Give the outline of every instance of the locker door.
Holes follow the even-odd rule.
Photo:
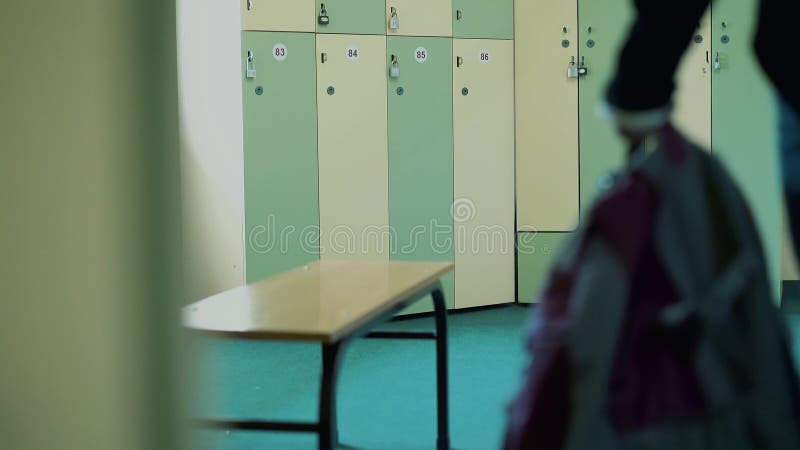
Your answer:
[[[578,79],[567,77],[568,64],[578,67],[577,42],[577,3],[549,0],[543,3],[519,2],[516,9],[515,47],[517,208],[517,231],[571,231],[577,226],[579,211],[578,91]]]
[[[714,60],[719,53],[721,65],[720,70],[712,70],[713,83],[712,108],[712,130],[714,153],[723,159],[742,190],[754,213],[764,246],[774,292],[779,292],[781,275],[782,231],[782,197],[780,183],[779,163],[775,149],[778,141],[776,134],[777,123],[775,99],[771,86],[763,74],[751,49],[751,44],[758,16],[756,0],[744,0],[740,2],[716,2],[712,12],[712,53]]]
[[[514,301],[514,172],[513,41],[471,39],[467,40],[456,39],[453,44],[455,64],[453,77],[454,87],[454,195],[456,306],[461,308]]]
[[[481,38],[504,39],[513,39],[514,15],[514,0],[497,0],[493,1],[479,0],[453,0],[453,36],[461,38]]]
[[[318,259],[318,250],[303,245],[301,233],[311,233],[314,241],[318,235],[318,209],[315,72],[315,42],[313,34],[259,32],[244,32],[242,38],[242,56],[244,63],[243,101],[244,133],[246,276],[248,283]],[[252,67],[255,71],[255,78],[247,78],[247,63],[248,51],[252,56]]]
[[[594,0],[579,0],[579,37],[578,48],[579,56],[584,59],[589,70],[587,75],[579,80],[580,160],[580,189],[581,209],[584,210],[596,196],[598,183],[613,170],[620,168],[625,159],[626,145],[606,119],[598,117],[597,110],[604,98],[607,86],[616,69],[617,53],[623,44],[633,16],[629,0],[612,0],[601,2]]]
[[[675,108],[673,115],[673,121],[676,127],[680,130],[690,139],[708,149],[711,149],[711,71],[712,67],[711,44],[711,12],[709,11],[703,18],[695,35],[681,61],[676,74],[677,89],[674,96]]]
[[[317,85],[319,136],[319,181],[321,242],[323,258],[387,259],[389,254],[387,122],[386,36],[317,35]]]
[[[328,24],[322,24],[317,20],[316,29],[318,33],[366,34],[385,35],[384,14],[385,2],[372,0],[317,0],[316,5],[316,17],[319,18],[323,10],[328,19]]]
[[[385,22],[388,35],[409,36],[452,36],[452,0],[386,0],[386,15]],[[392,18],[397,18],[399,28],[392,28]]]
[[[563,247],[572,234],[568,233],[538,233],[527,232],[518,234],[517,238],[518,266],[518,301],[522,303],[534,303],[538,301],[552,267]]]
[[[404,260],[453,261],[452,233],[453,221],[450,210],[453,200],[453,170],[452,85],[452,39],[444,38],[388,37],[388,68],[395,59],[400,76],[388,78],[389,189],[390,221],[394,234],[391,249],[391,259]],[[453,276],[444,278],[445,295],[449,306],[453,307],[454,293]],[[418,303],[411,312],[431,310],[429,303]]]
[[[316,20],[316,0],[240,0],[242,15],[242,29],[256,31],[281,31],[314,32]]]

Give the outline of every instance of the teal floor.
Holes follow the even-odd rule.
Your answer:
[[[339,415],[340,435],[343,449],[396,450],[435,449],[435,355],[433,341],[358,340],[349,346],[344,358],[339,386]],[[198,343],[202,369],[207,375],[193,391],[197,395],[195,409],[205,416],[310,421],[315,419],[319,389],[320,353],[318,346],[307,344],[269,343],[249,341],[204,340]],[[451,426],[452,448],[460,450],[487,450],[499,448],[504,426],[504,408],[517,387],[525,359],[521,337],[531,309],[517,306],[455,314],[449,318],[451,387]],[[199,450],[316,449],[315,435],[226,431],[196,431],[194,448]],[[386,329],[428,330],[433,328],[432,317],[389,323]],[[800,315],[792,314],[787,319],[800,338]],[[800,363],[800,339],[795,337],[795,357]]]

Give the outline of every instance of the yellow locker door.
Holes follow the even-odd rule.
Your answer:
[[[452,0],[386,0],[386,23],[388,35],[411,36],[452,36]]]
[[[321,258],[336,259],[388,259],[389,251],[388,204],[387,97],[386,36],[331,35],[317,35],[318,137]]]
[[[691,140],[707,149],[711,149],[711,71],[713,67],[713,57],[711,53],[711,14],[709,10],[700,22],[698,29],[680,63],[676,73],[675,109],[673,113],[673,121],[676,127],[680,130]]]
[[[279,31],[314,32],[316,25],[316,2],[312,0],[240,0],[242,15],[242,30],[249,31]]]
[[[579,213],[578,79],[568,77],[568,66],[573,65],[576,71],[579,67],[577,33],[577,3],[558,0],[548,0],[544,2],[518,2],[515,11],[516,148],[517,190],[517,231],[572,231],[577,225]]]
[[[454,198],[453,213],[454,219],[456,307],[461,308],[509,302],[514,300],[515,285],[514,260],[514,137],[513,42],[509,40],[455,39],[454,44]]]

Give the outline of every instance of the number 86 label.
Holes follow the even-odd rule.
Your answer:
[[[487,49],[482,49],[479,54],[479,59],[480,63],[484,64],[488,64],[491,60],[491,55],[489,50]]]

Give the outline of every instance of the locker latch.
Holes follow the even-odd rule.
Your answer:
[[[588,68],[586,65],[584,56],[582,56],[580,62],[578,66],[578,76],[586,76],[588,73]]]
[[[329,25],[330,21],[330,19],[328,15],[327,14],[326,8],[324,3],[320,3],[320,12],[318,18],[318,23],[321,25]]]
[[[721,70],[721,63],[720,56],[719,52],[716,52],[713,68],[718,71]]]
[[[570,78],[575,78],[579,77],[579,70],[576,64],[576,63],[574,55],[571,59],[567,69],[567,77]]]
[[[247,55],[246,66],[246,78],[251,79],[256,78],[256,72],[254,64],[254,53],[248,49]]]
[[[460,68],[463,64],[463,58],[459,56],[457,56],[456,59],[456,67]]]
[[[400,28],[400,24],[396,8],[391,6],[390,11],[389,28],[395,30],[399,29]]]
[[[460,9],[456,11],[456,20],[460,20],[459,21],[463,18],[463,14],[461,10]]]
[[[253,0],[247,0],[247,10],[249,11],[253,10]]]
[[[396,56],[395,55],[391,55],[390,77],[393,78],[399,78],[400,75],[399,62]]]

